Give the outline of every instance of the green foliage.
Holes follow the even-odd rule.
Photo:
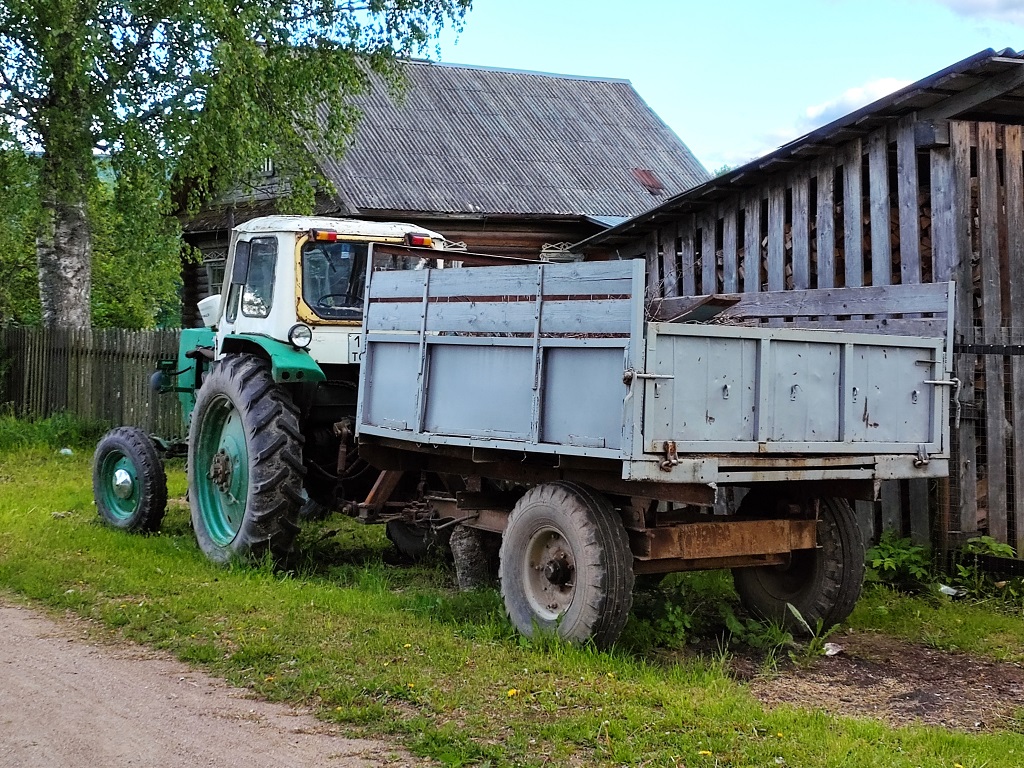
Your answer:
[[[878,543],[867,551],[867,560],[869,568],[868,579],[890,585],[897,589],[910,592],[919,591],[928,585],[932,580],[932,565],[930,556],[926,548],[913,544],[910,539],[901,538],[892,531],[884,531]]]
[[[4,275],[0,283],[0,323],[37,324],[40,318],[39,293],[36,273],[35,234],[39,222],[40,208],[36,182],[38,174],[38,159],[28,155],[20,149],[0,141],[0,186],[4,190],[0,197],[0,274]]]
[[[144,186],[138,187],[125,177],[115,186],[108,161],[97,161],[102,179],[90,185],[87,197],[92,240],[92,314],[94,327],[141,328],[176,326],[180,320],[180,243],[177,220],[163,215],[154,201],[159,192],[144,185],[145,179],[136,180]],[[41,322],[35,240],[40,215],[38,159],[15,149],[0,151],[0,178],[11,193],[0,196],[0,271],[5,277],[0,283],[0,324],[37,325]]]
[[[965,591],[966,596],[978,600],[995,599],[1016,607],[1024,606],[1024,578],[1020,577],[1001,579],[981,567],[979,560],[980,556],[990,556],[1006,558],[1015,558],[1015,551],[1013,547],[986,535],[968,539],[961,549],[955,565],[954,585]]]
[[[0,5],[0,143],[27,152],[39,152],[37,215],[24,223],[37,237],[40,258],[40,285],[49,286],[42,316],[48,324],[84,324],[88,317],[78,289],[63,273],[86,263],[90,229],[110,236],[109,259],[97,273],[97,286],[110,288],[120,272],[151,264],[148,255],[159,254],[155,269],[143,269],[143,280],[158,284],[158,293],[143,302],[101,298],[96,307],[100,322],[136,324],[159,314],[164,297],[165,245],[174,227],[153,225],[157,217],[180,213],[240,184],[269,157],[284,173],[283,189],[296,209],[310,207],[317,178],[314,153],[340,154],[359,116],[350,99],[376,82],[400,92],[396,57],[427,52],[444,25],[460,26],[471,0],[380,0],[368,4],[314,0],[268,0],[258,3],[225,4],[219,0],[161,3],[69,3],[64,0],[13,0]],[[96,150],[111,156],[118,213],[101,225],[91,204],[83,227],[82,212],[97,185]],[[23,244],[21,225],[11,237]],[[152,243],[138,239],[143,227]],[[62,322],[59,312],[66,311],[74,317]]]

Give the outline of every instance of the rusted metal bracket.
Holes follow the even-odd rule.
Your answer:
[[[679,464],[679,460],[675,441],[665,441],[664,445],[665,459],[659,464],[660,470],[667,472],[671,472],[673,468]]]

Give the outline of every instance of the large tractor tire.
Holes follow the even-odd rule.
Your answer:
[[[166,509],[167,497],[166,477],[160,456],[153,442],[144,431],[136,427],[120,427],[107,432],[98,443],[93,460],[93,490],[98,511],[105,524],[131,532],[158,532]]]
[[[248,355],[232,355],[213,365],[198,392],[189,433],[188,481],[192,523],[199,546],[212,561],[226,563],[236,559],[257,560],[268,554],[277,562],[289,555],[298,528],[296,520],[303,501],[302,439],[297,411],[288,393],[276,385],[264,360]]]
[[[533,637],[536,632],[555,634],[571,642],[584,643],[589,641],[599,648],[606,648],[616,641],[624,627],[631,607],[634,578],[631,553],[626,533],[609,501],[587,487],[567,482],[556,482],[538,486],[526,492],[511,512],[501,543],[499,569],[502,596],[511,621],[522,634]]]
[[[781,623],[792,631],[802,634],[806,631],[788,608],[787,603],[794,606],[813,631],[820,620],[823,629],[840,623],[850,615],[861,592],[865,569],[865,545],[855,513],[848,500],[840,498],[821,498],[817,528],[817,549],[794,551],[787,566],[765,566],[733,569],[735,587],[745,608],[761,618]],[[744,500],[747,511],[753,506]]]

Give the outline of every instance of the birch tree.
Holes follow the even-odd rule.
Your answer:
[[[135,2],[73,0],[6,0],[0,6],[0,140],[41,156],[38,185],[42,214],[35,241],[43,326],[89,327],[92,241],[87,202],[89,189],[96,181],[96,153],[109,154],[118,186],[136,200],[143,189],[162,213],[197,203],[269,158],[289,172],[295,195],[309,194],[316,175],[312,154],[339,152],[358,118],[348,98],[367,89],[374,73],[397,85],[397,58],[428,51],[443,27],[460,25],[472,0],[263,0],[259,2],[204,0],[139,0]]]

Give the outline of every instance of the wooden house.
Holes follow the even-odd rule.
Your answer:
[[[628,81],[411,61],[404,66],[408,85],[403,102],[395,104],[382,85],[354,102],[364,114],[350,146],[341,157],[321,158],[319,166],[336,191],[317,200],[316,214],[419,223],[479,252],[536,257],[544,246],[578,241],[708,179],[707,172],[678,137],[649,108]],[[255,216],[280,212],[276,201],[280,182],[269,163],[259,184],[244,195],[236,195],[184,222],[185,240],[202,251],[206,264],[186,268],[186,309],[208,293],[210,281],[218,283],[231,227]]]
[[[649,268],[651,293],[666,297],[853,286],[878,286],[956,280],[955,373],[962,384],[949,481],[885,486],[877,523],[945,546],[984,532],[1024,553],[1024,136],[1024,54],[987,49],[812,132],[759,159],[661,202],[658,206],[577,245],[590,258],[646,258]]]

